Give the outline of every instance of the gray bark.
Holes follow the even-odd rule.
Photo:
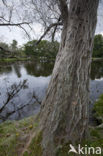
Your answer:
[[[56,147],[63,142],[70,142],[74,144],[78,142],[79,143],[86,138],[88,123],[88,114],[89,92],[89,77],[91,61],[92,54],[93,40],[96,26],[97,18],[97,11],[99,0],[71,0],[70,7],[68,11],[68,16],[64,15],[66,22],[64,22],[64,27],[62,35],[62,39],[59,51],[56,60],[50,83],[47,92],[45,99],[43,101],[40,114],[41,121],[40,125],[43,132],[43,140],[42,142],[44,150],[43,156],[55,156],[55,150],[54,144]],[[59,0],[62,1],[64,0]]]

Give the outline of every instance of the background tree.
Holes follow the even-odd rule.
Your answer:
[[[17,53],[18,49],[17,44],[18,46],[18,42],[15,40],[13,40],[10,46],[11,51],[12,55],[12,57],[18,55]]]
[[[103,36],[100,34],[99,34],[95,36],[94,41],[93,55],[93,57],[98,57],[96,58],[100,57],[103,57]]]
[[[23,50],[26,55],[29,56],[34,56],[35,59],[35,57],[37,58],[44,57],[48,59],[55,59],[59,48],[59,43],[57,41],[53,42],[50,42],[46,40],[42,40],[39,44],[35,46],[35,45],[37,42],[37,40],[35,40],[27,42],[24,46],[24,50]]]
[[[1,42],[0,43],[0,56],[1,58],[5,57],[5,55],[9,56],[7,55],[10,54],[9,49],[9,45],[7,43]]]
[[[15,40],[13,40],[11,44],[11,47],[12,51],[16,51],[17,49],[18,42]]]

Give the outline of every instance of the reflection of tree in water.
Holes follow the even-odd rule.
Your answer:
[[[21,77],[20,68],[21,68],[18,64],[14,64],[14,67],[13,65],[16,75],[17,73],[17,77],[20,78]]]
[[[17,111],[16,105],[13,101],[15,100],[15,97],[19,97],[19,94],[22,89],[24,89],[28,88],[27,81],[28,80],[24,80],[22,83],[21,81],[17,84],[15,83],[11,85],[11,86],[6,88],[5,100],[4,98],[3,100],[3,104],[1,104],[0,109],[0,119],[4,120],[8,118],[6,117],[8,117],[13,113]],[[12,109],[9,113],[7,110],[6,114],[4,113],[6,115],[2,115],[3,112],[8,109],[7,107],[10,103],[10,101],[14,108],[13,112]],[[6,81],[5,79],[5,83],[8,83]]]
[[[12,65],[11,64],[9,65],[1,65],[0,68],[0,74],[4,74],[2,73],[9,74],[11,71],[12,73]],[[21,68],[19,65],[15,63],[14,65],[13,63],[13,67],[16,74],[19,79],[21,76],[20,70]]]
[[[103,78],[103,62],[101,61],[93,61],[91,67],[91,78],[92,80],[101,78],[102,76]]]
[[[51,75],[53,69],[54,63],[55,62],[31,62],[33,63],[29,62],[25,64],[25,69],[26,67],[27,72],[29,75],[42,76],[46,76]]]
[[[21,83],[21,80],[18,84],[16,83],[12,84],[11,86],[6,88],[7,89],[6,91],[5,100],[4,98],[3,103],[0,107],[0,122],[4,121],[8,119],[15,114],[16,115],[18,119],[25,116],[25,112],[26,114],[29,108],[29,111],[33,109],[35,105],[35,104],[39,104],[40,106],[41,102],[35,93],[35,92],[34,90],[31,96],[31,98],[29,98],[24,104],[24,102],[19,105],[18,104],[17,102],[16,104],[15,98],[19,98],[19,95],[21,91],[28,88],[27,80],[23,80]],[[10,110],[9,108],[10,106]],[[34,103],[35,102],[37,103]]]
[[[7,66],[3,65],[5,66],[0,66],[0,74],[7,73],[7,74],[11,72],[12,71],[12,67],[11,66]]]

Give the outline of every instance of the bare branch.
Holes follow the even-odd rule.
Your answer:
[[[31,39],[31,38],[26,29],[20,25],[18,26],[25,32],[29,39]]]
[[[52,42],[54,42],[54,40],[55,34],[58,26],[57,24],[54,28],[54,30],[52,34]],[[57,22],[58,24],[60,22],[61,18],[60,16]]]
[[[41,103],[35,93],[34,91],[33,93],[33,97],[36,101],[37,103],[41,104]]]
[[[4,101],[4,105],[0,108],[0,113],[1,113],[9,102],[21,91],[21,89],[25,87],[26,85],[27,80],[23,80],[25,81],[21,82],[17,85],[18,84],[13,84],[10,89],[10,92],[7,87],[7,98],[5,102]]]
[[[46,35],[50,30],[52,28],[59,25],[62,25],[62,22],[58,22],[56,23],[51,24],[48,28],[47,26],[47,28],[43,34],[40,38],[36,43],[36,45],[40,43],[40,42]]]
[[[3,4],[6,6],[7,6],[6,1],[7,0],[2,0]]]
[[[16,26],[27,25],[31,23],[23,22],[21,23],[3,23],[1,24],[0,22],[0,26]]]
[[[32,101],[32,99],[27,102],[29,103],[27,103],[16,109],[16,107],[13,111],[6,113],[6,116],[0,115],[0,119],[4,120],[3,121],[7,120],[9,116],[13,115],[14,113],[19,111],[28,106],[28,104],[29,106],[31,101]]]
[[[55,33],[56,33],[58,29],[58,25],[63,25],[61,22],[61,20],[58,22],[61,13],[62,7],[68,6],[66,0],[55,0],[51,1],[45,0],[29,0],[29,2],[28,2],[25,0],[18,1],[18,3],[12,1],[7,3],[7,0],[3,0],[3,4],[9,5],[7,7],[3,6],[3,10],[0,15],[0,26],[7,26],[10,28],[14,26],[16,26],[22,29],[28,37],[30,40],[30,34],[32,34],[28,32],[32,31],[33,33],[33,29],[34,25],[31,24],[35,23],[33,22],[41,24],[44,29],[44,32],[38,41],[37,44],[48,34],[49,36],[49,33],[47,32],[51,31],[50,33],[51,36],[50,37],[52,36],[52,40],[54,40]],[[51,35],[51,33],[52,31],[54,33]],[[28,27],[28,28],[24,26],[27,25]],[[59,4],[59,8],[58,10],[58,5]],[[65,9],[65,13],[66,15],[66,11]],[[56,2],[60,2],[58,3]],[[32,29],[31,26],[32,25]],[[63,6],[62,5],[63,3]],[[68,11],[68,8],[67,9]]]
[[[24,104],[20,104],[22,105],[18,107],[15,107],[16,106],[12,101],[12,106],[13,104],[14,108],[12,111],[6,113],[6,115],[4,116],[0,114],[0,119],[4,121],[8,119],[8,117],[14,114],[14,113],[19,111],[30,105],[33,99],[35,99],[35,100],[40,106],[41,102],[37,96],[36,97],[35,91],[34,91],[32,96],[30,100],[28,100],[28,102]],[[14,88],[11,92],[13,93],[11,93],[7,92],[9,93],[9,100],[6,104],[6,105],[5,105],[0,109],[0,113],[2,113],[2,111],[3,111],[10,100],[14,98],[15,94],[16,96],[17,94],[22,88],[23,87],[25,86],[26,81],[21,84],[21,82],[15,87],[17,88],[14,96]],[[7,90],[8,91],[8,87]],[[12,97],[11,95],[12,94]]]

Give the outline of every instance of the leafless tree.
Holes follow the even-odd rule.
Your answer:
[[[41,24],[44,30],[44,31],[39,40],[38,43],[40,42],[42,38],[44,38],[48,33],[51,37],[52,35],[52,40],[54,40],[55,35],[58,30],[61,30],[62,22],[62,21],[59,9],[58,10],[57,3],[53,0],[54,1],[34,0],[28,0],[30,1],[22,0],[17,0],[17,2],[15,2],[11,0],[9,2],[5,0],[2,0],[0,16],[0,26],[6,26],[10,27],[15,26],[22,28],[29,37],[30,37],[28,30],[33,30],[33,27],[35,27],[35,23],[37,23]],[[30,29],[27,28],[28,25]],[[27,25],[26,27],[24,26]]]

